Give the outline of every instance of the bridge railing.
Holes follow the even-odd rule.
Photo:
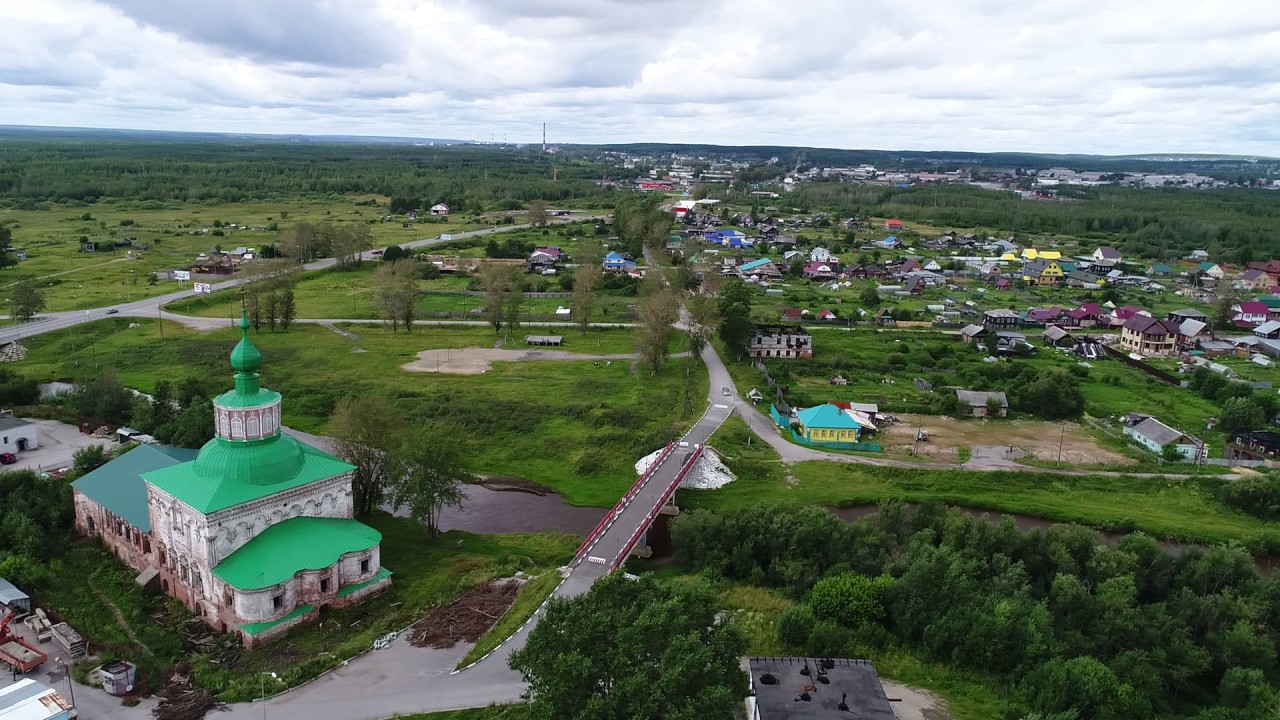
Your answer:
[[[666,459],[676,447],[676,443],[672,442],[667,445],[630,488],[605,515],[586,538],[576,551],[575,558],[582,555],[608,527],[619,512],[626,507],[657,469]]]
[[[665,491],[628,540],[610,565],[610,570],[618,569],[644,533],[648,530],[662,508],[670,499],[684,478],[701,456],[705,445],[697,445],[676,475],[675,479]]]

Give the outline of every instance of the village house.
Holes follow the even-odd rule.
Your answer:
[[[972,391],[957,389],[955,393],[962,406],[968,409],[968,414],[973,417],[988,417],[995,416],[1004,417],[1008,415],[1009,405],[1005,392],[990,392]]]
[[[1124,420],[1123,432],[1141,446],[1158,455],[1162,455],[1166,446],[1172,446],[1183,459],[1194,462],[1207,456],[1206,446],[1201,440],[1169,426],[1148,415],[1131,412]]]
[[[1215,281],[1223,279],[1225,272],[1220,266],[1212,262],[1205,261],[1199,264],[1196,274],[1204,278],[1208,278]]]
[[[1137,314],[1130,317],[1121,327],[1120,347],[1125,351],[1142,355],[1158,355],[1167,356],[1175,353],[1178,346],[1179,329],[1176,323],[1166,320],[1162,321],[1148,315]]]
[[[1057,260],[1042,258],[1027,261],[1022,268],[1022,280],[1031,285],[1042,285],[1055,286],[1061,283],[1064,273]]]
[[[887,231],[899,231],[903,230],[904,226],[902,221],[897,219],[890,219],[885,222],[884,229]]]
[[[636,271],[636,262],[624,254],[616,251],[611,251],[603,258],[603,270],[609,272],[622,273]]]
[[[443,217],[447,217],[450,212],[449,206],[443,203],[438,203],[430,207],[429,211],[432,216]]]
[[[1280,460],[1280,434],[1272,431],[1241,431],[1232,434],[1224,449],[1224,456],[1229,459],[1260,460]]]
[[[1003,308],[998,308],[984,312],[983,317],[983,325],[990,330],[995,330],[1014,329],[1018,327],[1020,319],[1018,313],[1012,310]]]
[[[1237,287],[1243,289],[1264,291],[1277,284],[1277,277],[1261,269],[1250,269],[1242,273],[1236,282]]]
[[[1122,259],[1122,255],[1116,248],[1109,246],[1099,246],[1090,257],[1096,262],[1103,262],[1112,265],[1119,264]]]
[[[837,257],[827,249],[822,247],[817,247],[810,250],[809,257],[810,262],[834,263],[838,261]]]
[[[235,388],[213,400],[215,437],[197,451],[141,444],[72,483],[76,530],[101,539],[108,549],[137,572],[138,585],[172,596],[218,631],[237,633],[248,648],[275,638],[297,624],[313,621],[324,609],[348,606],[390,586],[390,572],[380,564],[380,532],[353,519],[353,466],[281,433],[281,394],[259,387],[260,353],[249,339],[248,313],[241,313],[241,339],[231,354]]]
[[[757,327],[748,347],[748,355],[753,358],[796,358],[807,359],[812,357],[812,337],[805,329],[795,326],[771,325],[761,325]]]
[[[766,258],[761,258],[744,263],[736,268],[738,274],[744,279],[753,277],[759,279],[777,280],[782,278],[782,273],[770,259]]]
[[[1265,322],[1269,319],[1269,310],[1265,303],[1257,301],[1245,301],[1232,306],[1233,323],[1243,328],[1250,329]]]
[[[1088,328],[1095,327],[1098,323],[1099,319],[1105,314],[1102,309],[1097,303],[1083,303],[1079,307],[1064,314],[1063,323],[1072,327]]]
[[[961,339],[964,344],[976,344],[982,341],[988,334],[988,329],[982,325],[970,324],[960,330]]]
[[[1076,341],[1069,331],[1058,325],[1048,325],[1045,330],[1042,336],[1046,344],[1051,347],[1069,349],[1075,347]]]
[[[823,262],[811,262],[805,266],[802,273],[804,278],[818,281],[833,280],[836,276],[836,269],[830,264]]]
[[[798,409],[794,414],[796,421],[800,426],[796,432],[803,441],[810,444],[837,447],[851,445],[860,441],[861,433],[865,430],[875,430],[875,426],[867,416],[856,411],[844,409],[829,403],[808,408]]]

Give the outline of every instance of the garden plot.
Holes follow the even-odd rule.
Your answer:
[[[1029,457],[1046,461],[1057,461],[1061,443],[1061,461],[1069,465],[1111,465],[1134,464],[1133,460],[1118,452],[1103,447],[1079,424],[1025,420],[993,421],[963,420],[942,416],[898,414],[898,422],[881,428],[879,439],[887,453],[906,454],[914,447],[917,428],[928,432],[928,440],[917,444],[920,456],[942,460],[958,460],[960,449],[978,446],[1012,447]]]

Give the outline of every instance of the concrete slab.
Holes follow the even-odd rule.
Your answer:
[[[4,466],[0,469],[7,470],[30,469],[40,471],[48,471],[72,466],[75,452],[87,446],[98,444],[114,450],[116,442],[84,434],[74,425],[52,420],[33,420],[39,429],[40,448],[17,453],[18,461],[15,465]]]

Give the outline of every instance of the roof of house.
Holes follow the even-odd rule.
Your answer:
[[[1008,408],[1009,404],[1005,393],[1001,391],[993,392],[973,391],[957,389],[956,392],[958,399],[971,407],[985,407],[990,398],[998,401],[1002,408]]]
[[[29,596],[24,592],[19,589],[6,579],[0,577],[0,603],[9,604],[22,600],[29,600]]]
[[[1217,264],[1212,262],[1207,261],[1200,263],[1198,269],[1201,271],[1208,271],[1217,268]]]
[[[803,317],[804,310],[799,308],[787,308],[782,311],[782,318],[789,319],[797,320]]]
[[[1240,314],[1258,314],[1265,315],[1269,312],[1267,305],[1259,301],[1246,301],[1238,304]]]
[[[1177,325],[1169,321],[1162,321],[1147,315],[1133,315],[1123,323],[1122,328],[1129,331],[1147,335],[1176,335],[1179,331]]]
[[[983,334],[987,332],[987,328],[981,325],[974,324],[970,324],[961,329],[960,332],[961,336],[974,337]]]
[[[1258,280],[1260,278],[1266,277],[1270,278],[1270,274],[1260,269],[1251,269],[1241,274],[1241,279],[1250,282]]]
[[[1280,310],[1280,296],[1272,295],[1265,295],[1255,298],[1255,300],[1267,306],[1269,310]]]
[[[1102,259],[1116,260],[1120,260],[1122,256],[1120,252],[1113,247],[1107,246],[1099,246],[1096,252]]]
[[[1201,311],[1190,308],[1185,308],[1169,312],[1170,316],[1177,316],[1189,319],[1207,319],[1207,315]]]
[[[1069,332],[1060,326],[1054,325],[1050,325],[1045,330],[1043,334],[1046,339],[1057,341],[1069,336]]]
[[[832,404],[825,404],[802,409],[796,411],[797,419],[806,427],[814,427],[832,429],[859,429],[863,427],[853,419],[847,412]]]
[[[984,312],[985,315],[993,318],[1017,318],[1019,314],[1014,311],[1006,308],[998,308],[990,310]]]
[[[141,444],[74,481],[71,486],[87,497],[139,530],[147,533],[151,530],[146,485],[142,477],[143,474],[193,460],[197,454],[195,450],[152,444]]]
[[[0,417],[0,430],[9,430],[21,427],[25,427],[34,424],[32,420],[25,419],[11,416],[7,416],[3,417]]]
[[[66,717],[72,705],[55,689],[29,678],[24,678],[0,690],[0,716],[5,720],[45,720],[56,717]]]
[[[1270,320],[1263,323],[1254,329],[1254,334],[1262,335],[1274,333],[1280,330],[1280,321]]]
[[[1153,417],[1148,417],[1132,428],[1132,433],[1144,437],[1161,446],[1173,443],[1187,436],[1183,432],[1168,426]]]
[[[843,717],[867,720],[894,720],[895,715],[874,667],[868,661],[841,659],[825,661],[832,666],[824,670],[828,683],[815,682],[814,677],[825,662],[817,658],[783,657],[754,657],[749,659],[748,666],[756,709],[755,720],[823,720]],[[809,702],[797,701],[807,686],[812,688]],[[808,666],[811,675],[801,675],[801,669]],[[839,709],[842,702],[848,710]]]
[[[1179,334],[1189,338],[1193,338],[1199,335],[1206,329],[1207,325],[1205,321],[1190,318],[1182,321],[1178,328]]]
[[[344,555],[368,550],[381,542],[381,532],[354,520],[342,518],[296,517],[270,526],[223,560],[213,569],[213,573],[221,580],[240,590],[255,590],[279,584],[291,578],[299,571],[324,569],[332,565]]]
[[[620,253],[616,251],[610,251],[604,258],[605,261],[610,261],[619,262],[625,260],[624,256]]]
[[[741,272],[747,272],[772,265],[772,260],[766,258],[762,258],[739,265],[737,269]]]

